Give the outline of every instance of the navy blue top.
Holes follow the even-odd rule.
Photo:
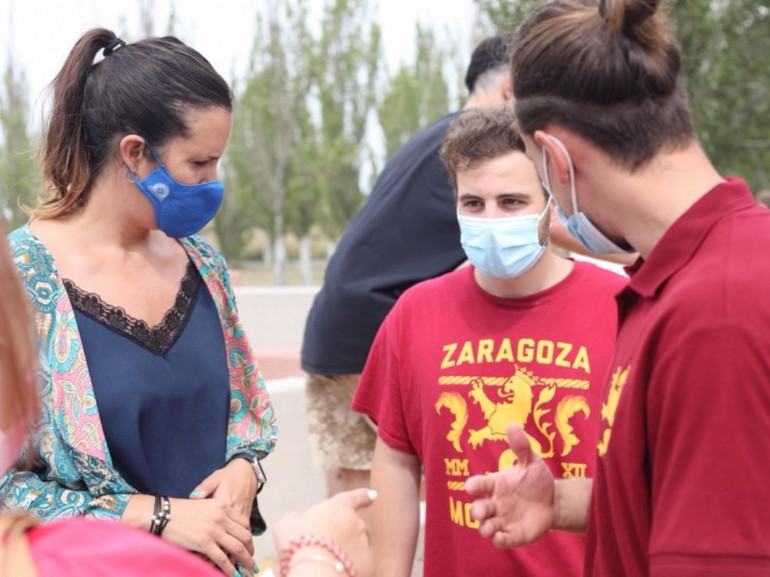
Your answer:
[[[152,327],[127,315],[123,309],[106,304],[96,295],[84,292],[69,281],[64,281],[72,302],[109,451],[116,468],[131,485],[141,493],[184,498],[206,477],[225,464],[230,395],[225,343],[219,316],[213,300],[194,266],[190,263],[175,304],[158,326]]]

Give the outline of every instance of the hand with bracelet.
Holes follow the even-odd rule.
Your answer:
[[[340,493],[312,507],[303,513],[290,513],[281,518],[274,527],[273,534],[281,561],[280,577],[293,577],[331,575],[342,577],[371,577],[374,573],[374,562],[366,524],[356,511],[370,505],[376,497],[376,491],[364,489]]]
[[[253,544],[248,517],[238,509],[218,499],[180,499],[172,498],[168,500],[168,510],[161,520],[161,524],[166,523],[161,529],[160,536],[164,539],[190,551],[197,553],[210,561],[218,567],[229,577],[239,576],[235,566],[236,562],[256,570],[256,565],[253,556]],[[148,495],[134,495],[130,499],[124,511],[122,521],[157,534],[159,525],[156,521],[160,515],[156,512],[156,498]],[[160,512],[164,511],[165,499],[160,497]]]

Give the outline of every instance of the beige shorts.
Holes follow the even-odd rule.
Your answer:
[[[367,417],[350,409],[350,405],[360,378],[359,374],[330,376],[309,374],[307,384],[306,393],[308,424],[315,457],[326,470],[342,469],[371,470],[373,453],[377,436],[375,424]]]

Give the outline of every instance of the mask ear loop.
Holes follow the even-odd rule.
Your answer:
[[[158,155],[156,153],[154,149],[145,138],[143,141],[145,145],[149,151],[152,157],[159,166],[163,166],[165,169],[165,166]]]
[[[549,189],[545,189],[548,194],[544,210],[540,214],[538,220],[538,229],[546,215],[550,213],[553,197]],[[544,247],[547,245],[550,240],[550,219],[548,225],[545,229],[545,233],[543,241],[539,244]],[[538,238],[539,236],[539,230],[538,232]]]
[[[131,182],[136,183],[138,179],[138,175],[132,170],[130,168],[127,164],[124,164],[125,168],[125,179]]]
[[[143,138],[143,143],[149,152],[155,162],[160,166],[164,166],[161,160],[147,140]],[[124,163],[126,170],[126,178],[130,181],[136,183],[140,180],[138,174],[134,171],[126,164]]]
[[[578,213],[579,211],[576,195],[575,179],[573,163],[572,162],[571,157],[564,144],[556,137],[550,134],[546,134],[561,150],[565,155],[567,159],[570,178],[570,186],[571,200],[573,207],[573,214]],[[547,153],[545,147],[543,147],[544,164],[545,172],[545,178],[548,179],[547,167],[546,163]],[[548,186],[550,191],[550,182]]]

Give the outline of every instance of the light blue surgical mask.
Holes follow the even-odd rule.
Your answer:
[[[534,266],[544,252],[548,238],[541,245],[539,235],[541,222],[550,208],[550,197],[542,213],[504,218],[485,218],[457,215],[461,233],[461,244],[466,255],[475,268],[487,276],[495,278],[512,278],[520,276]]]
[[[633,252],[633,249],[625,249],[620,247],[607,237],[588,219],[587,215],[578,209],[575,186],[574,170],[571,157],[563,143],[553,135],[547,136],[560,148],[567,158],[570,178],[570,189],[573,214],[568,218],[557,201],[557,218],[567,229],[571,235],[578,239],[587,250],[598,253],[626,253]],[[547,163],[548,157],[546,148],[542,146],[543,164],[543,187],[553,196],[549,180]]]
[[[159,166],[141,181],[134,172],[129,169],[128,173],[152,204],[158,228],[170,237],[177,238],[187,237],[197,232],[213,219],[223,199],[224,187],[219,180],[195,184],[185,184],[177,182],[170,174],[150,145],[144,142]]]

